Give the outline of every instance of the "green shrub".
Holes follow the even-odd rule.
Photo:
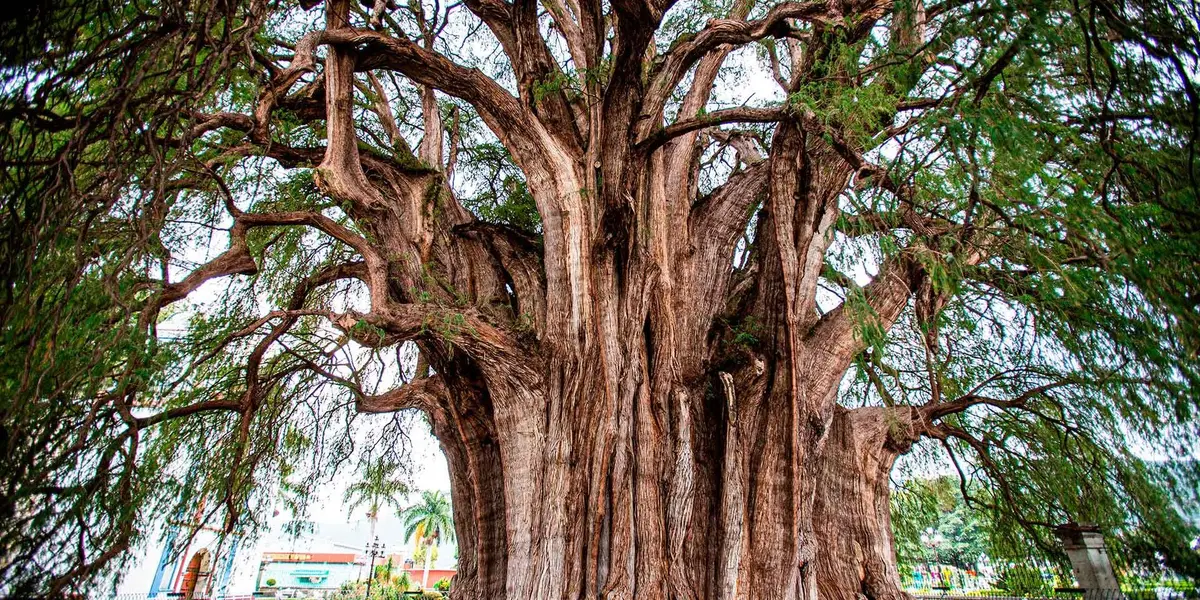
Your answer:
[[[418,586],[407,571],[403,571],[395,580],[396,586],[402,591],[408,592]]]
[[[1049,586],[1042,576],[1041,571],[1031,566],[1017,565],[1004,570],[996,581],[995,586],[1009,594],[1025,596],[1033,596],[1048,595],[1051,591]]]
[[[268,587],[273,587],[276,585],[277,581],[273,578],[269,578],[265,581],[265,585]]]
[[[441,592],[445,592],[450,590],[451,586],[450,580],[447,578],[442,578],[435,583],[433,587],[437,590]]]

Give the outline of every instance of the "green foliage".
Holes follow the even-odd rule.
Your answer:
[[[508,225],[530,233],[540,232],[541,220],[535,201],[527,186],[523,176],[506,149],[498,143],[488,142],[464,148],[461,159],[476,179],[477,193],[461,200],[464,206],[486,221]]]
[[[350,513],[365,505],[368,510],[368,518],[375,522],[379,517],[379,510],[384,504],[400,511],[402,498],[408,493],[409,489],[406,478],[402,473],[402,466],[392,457],[384,455],[374,459],[364,460],[361,464],[360,478],[349,485],[344,492],[343,503]]]
[[[471,326],[466,323],[466,316],[462,313],[454,313],[449,312],[438,315],[432,315],[425,321],[425,327],[434,332],[447,343],[452,344],[456,342],[460,336],[465,333],[469,335],[474,335],[474,331]]]
[[[365,594],[365,586],[363,586],[363,590],[359,592],[358,588],[362,585],[360,582],[344,582],[338,589],[328,596],[328,600],[360,600]]]
[[[549,79],[536,82],[533,89],[535,102],[541,103],[548,95],[557,94],[563,91],[574,82],[567,74],[560,72],[556,72],[551,75]]]
[[[759,336],[762,335],[764,329],[761,323],[752,315],[745,317],[740,323],[731,323],[732,343],[735,345],[747,348],[755,346],[759,343]]]
[[[395,579],[395,586],[403,592],[411,591],[417,588],[418,584],[407,571],[402,571]]]
[[[1006,568],[1002,571],[994,584],[995,587],[1011,595],[1022,596],[1048,596],[1052,590],[1050,584],[1044,579],[1040,570],[1034,567],[1025,565],[1014,565]]]
[[[422,491],[419,501],[401,511],[399,516],[405,527],[404,531],[405,539],[411,539],[417,547],[426,546],[426,552],[430,552],[444,540],[452,542],[456,539],[453,521],[453,515],[449,499],[439,491],[434,491]]]
[[[388,562],[384,564],[378,564],[374,566],[374,578],[377,580],[383,580],[385,581],[389,579],[393,566],[390,557]]]
[[[435,589],[441,592],[448,592],[451,588],[451,583],[450,579],[446,578],[440,578],[434,585],[434,589]]]
[[[366,581],[345,582],[339,589],[328,596],[328,600],[373,600],[401,600],[407,597],[405,593],[412,589],[412,585],[405,585],[403,577],[395,577],[390,579],[384,578],[378,578],[371,582],[371,589],[369,599],[366,594]]]
[[[883,323],[868,300],[862,288],[853,288],[848,291],[843,305],[845,310],[854,321],[856,338],[865,345],[874,349],[881,348],[889,339]]]
[[[922,266],[931,295],[942,294],[947,303],[932,315],[923,314],[920,296],[892,328],[882,332],[857,288],[843,293],[869,351],[860,357],[842,404],[921,405],[967,398],[978,405],[940,421],[951,434],[936,450],[966,481],[972,507],[986,520],[993,552],[1022,559],[1031,554],[1057,562],[1064,560],[1046,523],[1097,522],[1114,540],[1119,561],[1153,569],[1156,552],[1179,573],[1198,573],[1196,555],[1187,548],[1198,532],[1179,511],[1194,504],[1196,468],[1162,461],[1182,474],[1163,476],[1144,457],[1187,456],[1195,443],[1194,417],[1200,405],[1199,314],[1185,299],[1200,289],[1193,257],[1200,254],[1193,126],[1184,80],[1159,78],[1167,67],[1144,53],[1145,39],[1104,30],[1111,25],[1064,20],[1054,4],[995,5],[996,12],[971,13],[971,21],[938,27],[925,49],[934,56],[966,37],[978,43],[959,47],[955,76],[988,84],[908,120],[903,145],[874,154],[894,179],[910,186],[906,200],[868,188],[847,197],[848,212],[899,218],[908,202],[923,214],[950,215],[953,223],[969,222],[982,236],[972,243],[988,257],[974,265],[950,257],[963,255],[963,240],[922,236],[903,227],[880,233],[855,231],[846,218],[846,241],[835,243],[828,262],[841,273],[906,254]],[[887,95],[813,81],[790,100],[831,124],[847,120],[845,135],[853,140],[869,118],[853,112],[889,106]],[[876,80],[883,88],[931,95],[950,81],[928,73],[920,82],[896,71]],[[1167,24],[1174,9],[1156,5],[1154,10],[1126,17],[1152,29],[1196,40],[1194,27]],[[1002,78],[989,79],[988,65],[1007,60]]]
[[[948,476],[934,479],[922,479],[906,481],[891,496],[893,531],[899,565],[906,566],[925,564],[936,560],[963,569],[976,569],[982,555],[996,556],[991,547],[990,528],[986,513],[968,506],[962,497],[956,480]],[[929,539],[937,539],[936,547],[929,547]]]
[[[145,542],[144,510],[172,515],[200,489],[183,487],[184,472],[160,443],[172,433],[139,431],[128,426],[171,380],[182,353],[154,329],[160,314],[146,305],[155,288],[149,275],[178,265],[177,248],[162,226],[177,197],[164,184],[198,165],[192,156],[174,140],[191,126],[190,111],[211,101],[240,70],[218,68],[260,23],[238,4],[193,3],[188,8],[214,15],[206,24],[179,17],[182,6],[173,2],[24,3],[0,22],[0,54],[5,84],[0,93],[0,195],[5,203],[0,225],[0,471],[0,553],[0,590],[9,595],[57,595],[76,583],[109,575],[125,564],[127,554],[116,552]],[[189,211],[204,221],[219,203],[212,187],[189,196]],[[242,473],[235,462],[224,470],[232,507],[244,506]],[[202,414],[194,425],[212,427],[226,419]],[[207,44],[188,43],[201,35]],[[108,38],[119,30],[119,44]]]
[[[424,538],[454,540],[454,533],[451,509],[449,499],[440,491],[427,491],[421,491],[419,502],[406,508],[400,512],[400,518],[405,524],[405,538],[413,538],[419,528]]]

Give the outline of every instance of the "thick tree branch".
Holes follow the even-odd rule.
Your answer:
[[[785,107],[762,108],[746,107],[739,107],[714,111],[697,117],[679,120],[657,131],[638,142],[637,150],[644,154],[648,154],[672,139],[691,132],[728,123],[760,123],[775,122],[785,119],[788,113]]]
[[[355,405],[357,412],[370,414],[387,413],[413,408],[427,411],[447,401],[450,393],[440,375],[435,375],[415,380],[390,391],[376,395],[357,394]]]
[[[364,239],[327,217],[316,212],[306,211],[295,211],[286,213],[243,213],[237,216],[233,227],[230,231],[230,247],[216,258],[192,271],[182,281],[167,285],[143,310],[142,321],[144,326],[148,326],[162,308],[186,297],[208,281],[231,275],[253,275],[259,271],[250,253],[245,237],[252,228],[272,226],[307,225],[317,229],[357,250],[365,259],[364,268],[352,267],[355,276],[361,275],[371,291],[372,303],[387,304],[387,265]]]
[[[687,229],[689,233],[686,267],[692,272],[680,283],[684,297],[696,299],[698,303],[679,317],[686,322],[683,331],[699,336],[707,335],[712,318],[728,308],[730,297],[736,298],[739,292],[733,284],[731,261],[735,247],[754,213],[752,209],[764,196],[770,169],[767,160],[759,161],[732,175],[725,184],[696,203],[690,210]],[[694,342],[700,346],[701,339]]]
[[[702,150],[697,132],[676,137],[665,143],[662,178],[665,198],[674,200],[667,203],[671,215],[682,215],[683,203],[691,203],[698,193],[698,178],[690,175]],[[700,60],[692,76],[692,83],[683,98],[676,116],[677,122],[699,116],[708,104],[712,94],[713,86],[732,47],[724,46],[713,51]],[[638,136],[645,137],[647,130],[661,122],[665,98],[651,95],[643,104],[642,113],[645,122],[637,129]],[[754,5],[755,0],[737,0],[727,16],[732,19],[744,19]],[[743,152],[741,145],[743,137],[728,133],[723,141],[737,147],[739,161],[749,164],[753,161],[750,154]],[[715,131],[709,130],[711,137],[718,137]]]
[[[901,315],[913,294],[924,285],[928,284],[927,275],[919,257],[920,253],[931,252],[923,241],[914,244],[884,262],[879,273],[870,283],[863,287],[861,299],[854,301],[854,305],[868,310],[854,310],[849,299],[822,316],[807,333],[806,340],[810,343],[814,343],[837,360],[849,364],[849,358],[858,354],[866,348],[866,342],[858,333],[858,327],[873,328],[886,333]],[[967,249],[956,259],[964,264],[976,264],[984,257],[983,252],[977,249]],[[868,319],[866,323],[860,323],[860,319]]]
[[[232,275],[255,275],[259,269],[251,256],[242,231],[238,235],[231,234],[230,248],[214,259],[189,273],[182,281],[165,286],[163,290],[151,304],[155,313],[160,309],[187,296],[209,280]]]
[[[228,112],[219,112],[210,114],[197,114],[197,122],[190,131],[190,138],[194,139],[208,132],[222,128],[230,128],[245,131],[251,131],[255,126],[255,121],[251,116]]]
[[[374,109],[388,137],[388,142],[394,147],[399,144],[405,143],[397,124],[389,103],[386,91],[378,78],[372,73],[368,73],[367,77],[373,94],[373,103]],[[406,143],[404,148],[408,151]],[[411,155],[411,149],[407,152]]]
[[[855,355],[865,349],[865,341],[857,338],[855,331],[857,317],[873,319],[873,325],[886,332],[900,315],[911,294],[923,280],[924,274],[911,249],[907,250],[885,262],[877,276],[863,288],[863,299],[872,314],[866,315],[855,315],[845,302],[822,316],[812,328],[807,337],[813,340],[818,340],[832,353],[843,356]]]
[[[518,46],[518,54],[509,56],[517,75],[521,99],[525,105],[545,123],[551,133],[575,152],[581,152],[585,143],[582,134],[577,128],[577,124],[586,117],[573,111],[574,107],[568,100],[565,94],[564,86],[558,85],[539,94],[539,87],[564,78],[541,33],[538,0],[514,0],[512,7],[512,22]],[[564,33],[571,32],[571,20],[555,21],[566,26]],[[585,63],[576,68],[587,68]]]
[[[529,137],[533,123],[516,98],[480,71],[460,66],[441,55],[421,47],[408,39],[393,37],[374,31],[350,28],[326,31],[323,39],[329,43],[349,47],[361,47],[357,68],[362,71],[381,68],[399,71],[420,84],[430,86],[466,101],[476,108],[500,139],[514,143],[514,154],[532,151],[536,140]]]
[[[359,158],[358,137],[355,126],[354,77],[355,57],[348,48],[334,44],[329,49],[325,64],[327,143],[324,158],[313,174],[318,187],[336,199],[353,203],[362,208],[378,210],[385,206],[386,200],[367,179]],[[348,27],[349,0],[326,0],[326,20],[327,32],[336,32]]]
[[[792,19],[827,22],[834,19],[831,4],[823,0],[809,2],[783,2],[773,7],[764,18],[750,21],[735,19],[711,20],[706,28],[693,37],[682,39],[674,45],[661,62],[652,72],[648,96],[667,98],[690,68],[708,52],[722,45],[744,45],[769,36],[784,37],[796,34],[788,21]]]
[[[564,90],[558,89],[542,94],[536,91],[539,85],[558,80],[563,76],[541,33],[538,17],[538,4],[536,0],[518,0],[512,3],[501,0],[468,0],[465,4],[495,35],[516,75],[521,99],[548,127],[559,140],[578,151],[583,145],[583,133],[578,126],[585,121],[585,115],[567,99]],[[591,42],[563,4],[556,2],[545,2],[546,6],[553,16],[555,24],[563,35],[576,68],[585,71],[599,61],[596,50],[597,42]]]
[[[260,95],[254,114],[255,127],[252,131],[252,137],[259,145],[269,145],[271,141],[269,127],[272,110],[287,94],[288,90],[304,75],[315,71],[316,65],[315,50],[322,40],[323,32],[318,31],[306,34],[296,44],[291,62],[287,68],[276,73]]]
[[[464,5],[489,28],[500,43],[506,55],[510,57],[519,54],[515,34],[513,30],[511,18],[511,6],[505,0],[465,0]]]
[[[254,227],[304,225],[317,229],[352,248],[364,259],[366,274],[364,280],[369,289],[372,306],[386,305],[389,301],[388,292],[388,264],[369,242],[344,226],[320,213],[313,211],[293,211],[281,213],[247,213],[238,218],[231,236]]]
[[[921,407],[921,411],[925,418],[932,420],[954,414],[960,413],[974,406],[985,405],[1005,410],[1025,408],[1033,400],[1044,395],[1052,390],[1080,383],[1074,378],[1063,378],[1065,379],[1036,386],[1013,398],[1007,399],[1000,399],[987,396],[979,393],[975,390],[952,401],[931,404]]]
[[[346,28],[326,32],[325,39],[331,43],[360,48],[357,69],[366,70],[380,68],[397,70],[418,83],[432,87],[464,100],[474,106],[490,129],[502,142],[525,173],[545,221],[553,222],[557,218],[551,214],[559,209],[567,194],[578,194],[583,186],[576,181],[573,163],[575,151],[536,117],[522,106],[521,102],[480,71],[463,67],[406,39],[387,36],[378,32]],[[547,230],[548,237],[559,233]]]
[[[351,311],[346,313],[330,313],[329,317],[334,326],[361,345],[375,348],[388,347],[403,341],[418,339],[434,340],[460,348],[483,365],[504,364],[510,367],[522,364],[530,358],[525,349],[506,331],[491,324],[477,310],[438,306],[434,304],[393,303],[383,308],[374,308],[371,313],[364,314]]]
[[[567,2],[560,0],[543,0],[543,4],[553,17],[555,24],[566,42],[572,60],[578,70],[583,71],[590,68],[593,63],[593,55],[585,39],[584,31],[574,15],[578,15],[581,9],[576,2],[570,7]]]
[[[136,418],[137,428],[142,429],[167,421],[190,416],[196,414],[211,412],[239,412],[244,408],[242,402],[238,401],[211,400],[196,403],[186,406],[169,409],[152,415]]]
[[[694,235],[694,244],[706,239],[740,234],[744,229],[749,218],[750,208],[759,201],[766,188],[769,165],[768,161],[759,161],[732,175],[724,185],[698,201],[693,205],[689,219],[689,229]]]
[[[471,222],[454,228],[455,233],[467,239],[478,239],[491,255],[512,287],[513,296],[511,300],[513,313],[518,320],[532,318],[536,331],[544,331],[546,315],[546,279],[540,252],[535,240],[524,234],[507,227],[478,221]]]

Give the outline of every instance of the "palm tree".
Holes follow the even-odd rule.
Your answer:
[[[439,491],[422,491],[420,502],[401,511],[400,517],[405,525],[405,539],[414,539],[416,544],[423,544],[427,546],[424,561],[424,571],[421,589],[427,588],[431,547],[439,546],[441,538],[455,542],[455,533],[453,524],[451,506],[448,498]]]
[[[360,479],[349,486],[345,491],[343,501],[351,514],[363,505],[368,505],[368,518],[370,525],[368,540],[374,540],[381,502],[397,510],[401,508],[400,498],[408,493],[406,482],[396,473],[400,470],[398,462],[382,457],[375,461],[367,460]]]

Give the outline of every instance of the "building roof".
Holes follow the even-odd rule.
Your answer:
[[[354,553],[288,552],[262,552],[262,562],[316,563],[327,563],[352,564],[357,562],[358,555]]]

